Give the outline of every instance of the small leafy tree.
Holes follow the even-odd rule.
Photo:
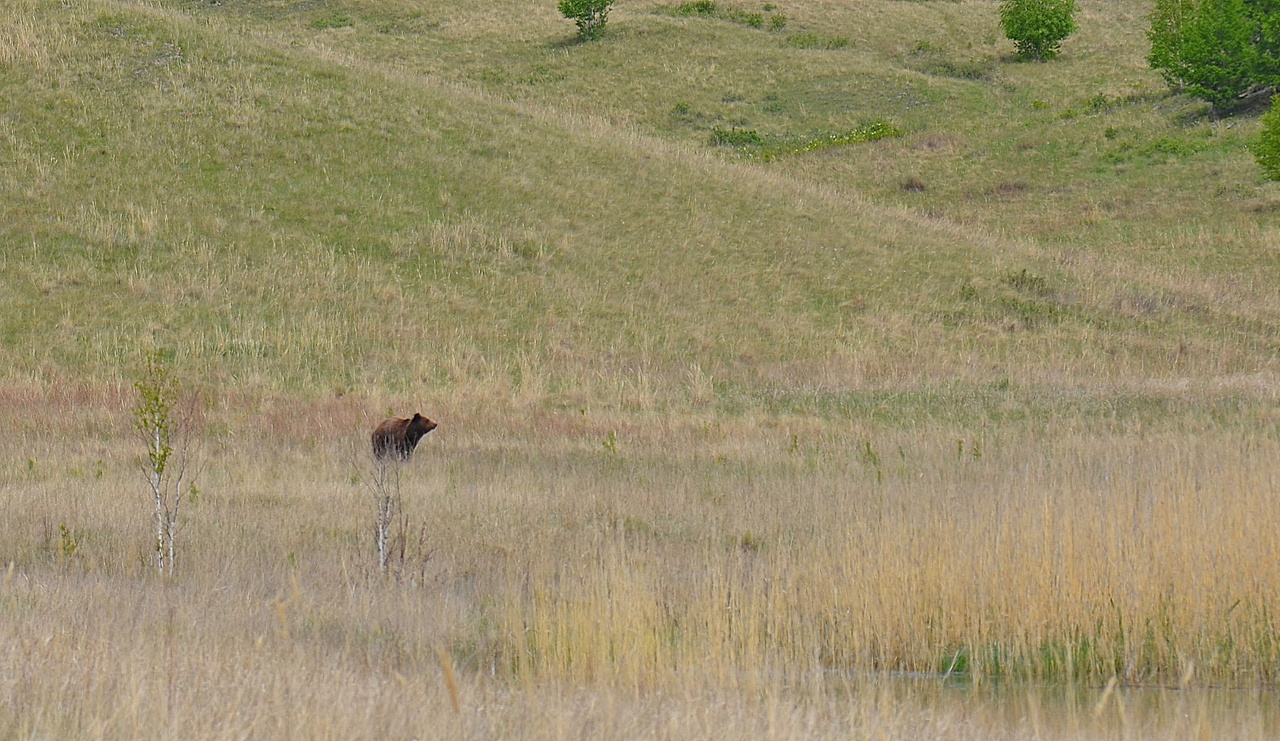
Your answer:
[[[1180,90],[1184,87],[1189,74],[1181,52],[1182,35],[1186,27],[1195,19],[1198,0],[1157,0],[1150,19],[1151,26],[1147,36],[1152,46],[1147,60],[1152,69],[1160,71],[1171,87]]]
[[[1207,101],[1218,111],[1229,109],[1253,87],[1253,73],[1255,66],[1253,39],[1255,25],[1249,15],[1243,0],[1201,0],[1197,14],[1183,30],[1181,48],[1181,58],[1185,72],[1184,82],[1188,93]]]
[[[1024,59],[1045,60],[1055,57],[1059,52],[1061,42],[1076,30],[1075,14],[1077,10],[1075,0],[1002,0],[999,9],[1001,27],[1009,39],[1014,41],[1019,57]]]
[[[145,445],[146,453],[143,466],[153,499],[155,532],[153,559],[159,572],[173,575],[176,563],[176,537],[179,527],[179,509],[186,495],[195,488],[196,462],[193,447],[196,422],[196,400],[194,396],[181,397],[178,383],[163,352],[156,350],[147,354],[141,376],[133,383],[137,396],[133,410],[134,426]]]
[[[1268,94],[1280,81],[1280,0],[1156,0],[1148,36],[1152,45],[1148,60],[1152,68],[1160,71],[1172,88],[1182,90],[1211,104],[1216,112],[1227,111],[1260,94]]]
[[[608,12],[615,0],[559,0],[558,8],[562,15],[574,21],[578,29],[578,37],[584,41],[596,38],[603,32],[606,25]]]
[[[1262,129],[1252,147],[1255,159],[1267,178],[1274,181],[1280,180],[1280,98],[1273,98],[1272,107],[1261,119]]]

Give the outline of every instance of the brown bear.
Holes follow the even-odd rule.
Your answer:
[[[411,419],[388,419],[379,424],[372,434],[372,448],[375,459],[381,461],[392,459],[407,461],[421,438],[437,427],[436,423],[416,412]]]

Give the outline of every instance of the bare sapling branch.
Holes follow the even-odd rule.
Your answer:
[[[374,533],[379,570],[383,573],[387,573],[391,547],[391,529],[397,513],[402,507],[400,474],[402,463],[399,459],[374,458],[373,492],[376,508],[376,515]]]

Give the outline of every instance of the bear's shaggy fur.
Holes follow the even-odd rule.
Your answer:
[[[380,461],[391,459],[407,461],[421,438],[437,427],[436,423],[416,412],[412,418],[404,419],[388,419],[379,424],[372,434],[372,449],[375,458]]]

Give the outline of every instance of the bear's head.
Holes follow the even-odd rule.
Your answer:
[[[406,428],[406,436],[415,441],[436,428],[437,424],[428,418],[416,412]]]

